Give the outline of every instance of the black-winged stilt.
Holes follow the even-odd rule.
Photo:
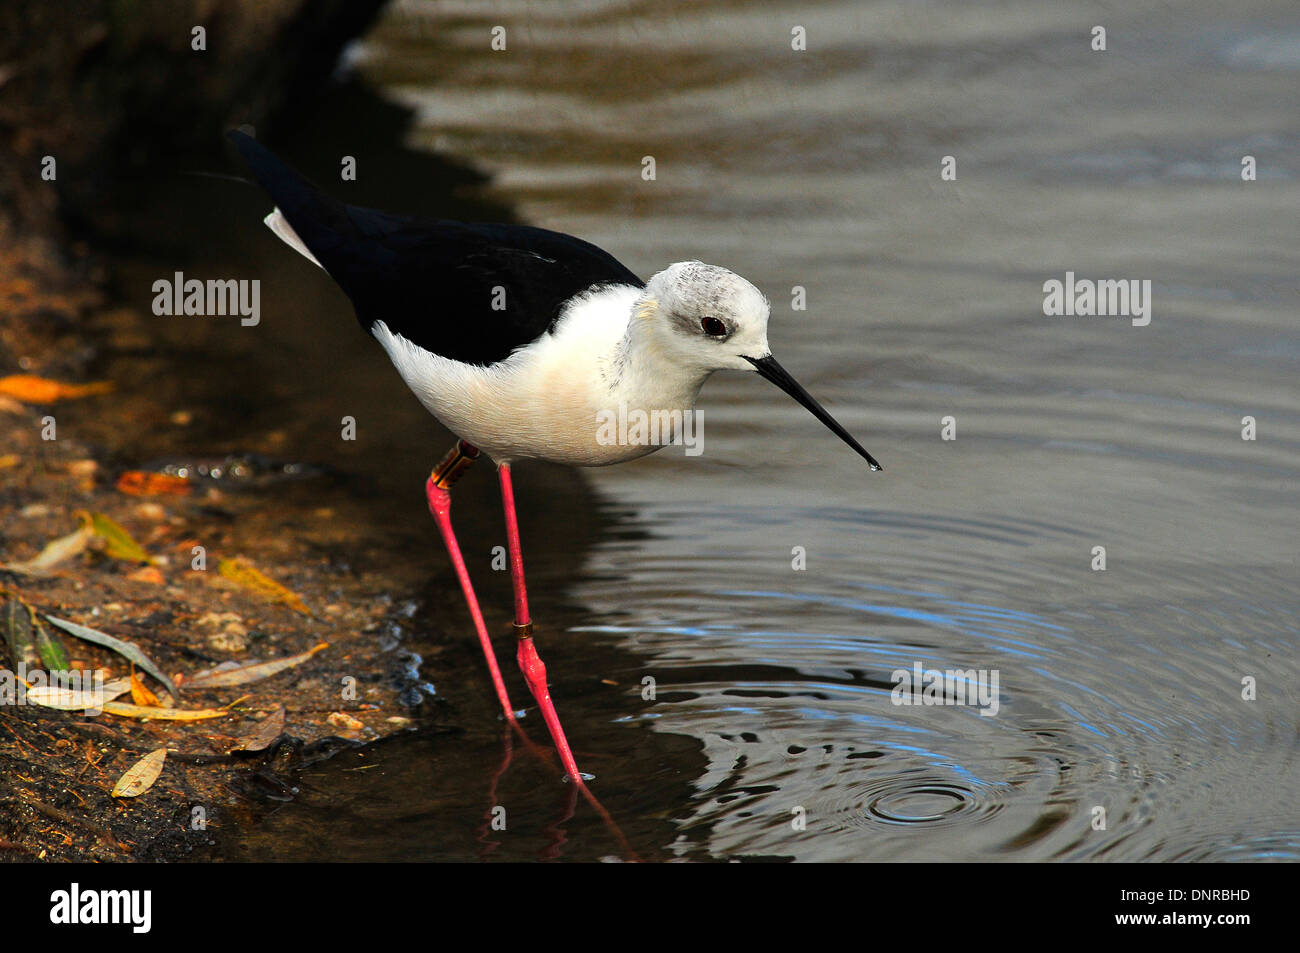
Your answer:
[[[450,487],[482,450],[496,462],[500,481],[514,594],[517,661],[542,714],[569,778],[584,783],[548,692],[545,667],[533,643],[510,467],[515,460],[540,459],[581,466],[603,466],[643,456],[668,442],[710,374],[723,369],[754,371],[789,394],[878,470],[881,465],[774,360],[767,342],[768,302],[753,284],[726,269],[693,261],[674,264],[644,282],[605,251],[572,236],[528,226],[421,220],[348,205],[327,196],[249,136],[232,131],[231,138],[276,206],[265,222],[282,240],[326,271],[352,300],[360,324],[377,338],[420,402],[460,439],[426,481],[427,497],[463,590],[505,718],[517,723],[450,519]],[[600,424],[614,414],[638,411],[670,422],[657,439],[610,440]]]

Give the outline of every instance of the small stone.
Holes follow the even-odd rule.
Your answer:
[[[339,711],[330,714],[327,719],[327,723],[335,727],[350,731],[361,731],[365,726],[363,722],[344,712]]]
[[[153,566],[144,566],[129,574],[128,578],[134,581],[154,585],[161,585],[166,582],[160,570]]]
[[[230,653],[242,653],[248,650],[248,639],[244,636],[223,630],[210,636],[207,641],[212,648],[219,651]]]
[[[207,627],[223,627],[228,624],[234,622],[242,622],[242,618],[238,613],[230,612],[219,613],[217,612],[209,612],[199,617],[195,620],[195,624]]]

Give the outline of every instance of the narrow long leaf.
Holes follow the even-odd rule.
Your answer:
[[[32,619],[29,608],[16,597],[10,597],[0,609],[0,625],[9,648],[10,661],[14,668],[23,663],[29,668],[39,667],[40,663],[34,636]]]
[[[243,588],[256,593],[268,601],[287,605],[292,609],[306,615],[312,614],[309,609],[298,595],[272,579],[244,560],[236,558],[220,560],[217,567],[219,574],[231,580]]]
[[[118,679],[111,682],[106,682],[99,691],[92,689],[73,689],[60,686],[37,686],[26,688],[25,698],[29,701],[40,706],[61,710],[101,710],[104,703],[112,700],[125,693],[129,688],[129,679]]]
[[[107,647],[133,662],[160,682],[174,698],[178,695],[175,685],[137,646],[131,643],[77,623],[57,618],[46,614],[45,618],[53,624],[76,637]]]
[[[125,561],[141,563],[152,563],[152,559],[126,529],[105,514],[96,512],[83,514],[83,518],[94,534],[103,540],[105,544],[104,553],[111,558]]]
[[[93,530],[84,525],[72,533],[49,542],[36,557],[28,561],[7,564],[2,568],[28,575],[45,575],[55,566],[68,559],[85,551],[90,540],[93,536]]]
[[[140,706],[123,702],[109,701],[102,704],[102,709],[105,713],[122,717],[174,721],[194,721],[222,717],[230,713],[224,709],[205,709],[187,710]]]
[[[56,633],[52,632],[36,621],[34,628],[36,645],[42,664],[48,672],[65,671],[71,669],[71,663],[66,646]]]
[[[190,688],[205,689],[223,687],[241,686],[265,679],[300,664],[319,652],[328,647],[329,643],[322,642],[305,652],[293,656],[267,661],[251,662],[235,666],[213,669],[202,672],[186,680],[185,684]]]

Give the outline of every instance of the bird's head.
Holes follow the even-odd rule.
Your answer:
[[[636,307],[635,319],[649,327],[654,346],[675,365],[699,373],[702,377],[715,370],[729,369],[754,371],[790,395],[870,463],[872,470],[882,469],[877,462],[773,357],[766,337],[770,306],[763,294],[750,282],[725,268],[696,261],[678,262],[651,277]]]
[[[727,369],[752,370],[744,355],[760,356],[769,353],[767,329],[770,307],[762,293],[750,282],[725,268],[696,261],[676,263],[653,276],[647,284],[639,315],[653,324],[656,342],[678,364],[703,371]]]

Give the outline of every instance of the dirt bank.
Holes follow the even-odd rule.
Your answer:
[[[292,786],[285,771],[338,749],[407,730],[420,717],[418,677],[398,644],[405,607],[392,604],[393,575],[372,562],[342,563],[336,553],[377,548],[327,473],[276,457],[273,437],[233,461],[228,453],[194,461],[187,471],[123,457],[115,435],[143,427],[187,428],[191,416],[96,376],[106,352],[122,355],[150,346],[141,316],[111,293],[116,276],[101,247],[114,233],[114,210],[101,200],[106,188],[165,155],[210,151],[222,129],[251,117],[270,126],[326,81],[344,44],[373,20],[382,0],[231,0],[48,4],[23,0],[0,10],[0,380],[0,551],[0,599],[64,646],[24,659],[11,624],[0,644],[6,673],[25,663],[113,679],[140,673],[136,689],[117,703],[157,700],[160,716],[190,709],[221,713],[195,722],[60,710],[32,704],[0,704],[0,859],[176,859],[209,854],[211,829],[231,804]],[[132,643],[179,686],[175,696],[117,652],[57,631],[45,616],[72,620]],[[292,658],[319,650],[275,675],[206,688],[186,685],[197,673],[222,665]],[[114,785],[142,756],[166,749],[162,772],[142,796],[112,797]],[[59,539],[68,550],[60,560],[44,550]]]

